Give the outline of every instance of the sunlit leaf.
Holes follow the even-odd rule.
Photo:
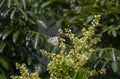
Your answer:
[[[46,24],[42,21],[37,21],[38,23],[38,25],[43,26],[41,27],[47,28]]]
[[[47,6],[52,2],[50,1],[48,1],[44,3],[41,5],[41,8],[43,8]]]
[[[8,36],[13,30],[11,29],[7,29],[9,30],[5,30],[2,35],[2,40],[5,40]]]

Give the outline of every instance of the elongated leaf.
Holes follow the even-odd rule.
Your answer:
[[[116,72],[118,68],[117,65],[116,61],[112,62],[112,68],[114,72]]]
[[[3,3],[4,5],[5,0],[2,0],[0,4],[0,7],[2,7]]]
[[[32,64],[32,57],[28,56],[27,60],[27,64],[30,65]]]
[[[39,34],[37,34],[35,35],[34,44],[34,48],[36,49],[38,44],[39,36]]]
[[[0,45],[0,53],[2,53],[6,45],[6,43],[2,42]]]
[[[19,30],[17,31],[13,34],[13,42],[16,42],[18,39],[20,32]]]
[[[9,9],[4,13],[4,17],[7,17],[5,16],[9,14],[7,13],[9,13],[11,9]]]
[[[11,4],[11,0],[8,0],[8,8],[10,8]]]
[[[22,6],[19,0],[14,0],[14,1],[18,8],[22,8]]]
[[[2,58],[0,58],[0,62],[3,67],[7,70],[9,69],[8,63]]]
[[[25,1],[27,0],[22,0],[24,9],[26,9],[26,4]]]
[[[112,34],[115,38],[117,36],[117,32],[114,30],[112,30]]]
[[[27,19],[27,14],[20,8],[17,9],[23,14],[23,15],[26,21],[27,21],[28,17]]]
[[[101,57],[103,53],[103,49],[101,49],[101,51],[99,53],[98,57]]]
[[[84,24],[85,25],[86,25],[92,21],[93,20],[93,16],[89,16]]]
[[[15,11],[15,9],[11,12],[10,19],[13,19]]]
[[[73,77],[73,79],[76,79],[79,71],[77,68]]]
[[[10,30],[5,30],[2,35],[2,40],[5,40],[7,37],[13,30],[9,29]]]
[[[115,51],[113,48],[111,52],[111,56],[114,62],[115,60],[116,62]]]
[[[46,1],[48,2],[43,3],[41,7],[42,8],[43,8],[47,6],[52,2],[50,1]]]
[[[38,25],[43,26],[41,27],[47,28],[47,27],[43,21],[37,21],[38,23]]]

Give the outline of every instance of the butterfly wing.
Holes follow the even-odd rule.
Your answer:
[[[53,37],[51,37],[46,41],[49,43],[55,46],[59,44],[59,41],[57,36]]]

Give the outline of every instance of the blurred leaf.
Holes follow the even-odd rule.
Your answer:
[[[0,7],[2,7],[3,3],[4,5],[5,0],[2,0],[0,3]]]
[[[117,36],[117,32],[114,30],[112,30],[112,34],[115,38]]]
[[[28,20],[27,15],[21,8],[18,8],[18,9],[23,15],[26,21]]]
[[[0,79],[7,79],[5,75],[1,74],[0,75]]]
[[[77,69],[79,68],[72,70],[72,72],[70,72],[71,78],[72,79],[87,79],[88,74],[89,76],[89,71],[87,69],[83,68],[81,68]]]
[[[34,48],[37,49],[37,47],[39,39],[39,35],[38,32],[35,36],[34,43]]]
[[[84,25],[87,25],[89,23],[93,20],[93,16],[91,15],[92,16],[88,16],[86,22],[84,22]]]
[[[119,9],[116,7],[112,7],[108,9],[107,8],[106,13],[111,14],[120,14],[120,9]]]
[[[0,53],[2,53],[6,45],[5,41],[4,43],[3,41],[0,45]]]
[[[16,10],[15,9],[11,12],[10,19],[13,19],[14,15]]]
[[[52,50],[53,53],[57,53],[59,50],[59,46],[57,45],[58,46],[54,46]]]
[[[113,61],[112,64],[112,68],[115,73],[118,69],[117,66],[118,68],[116,61]]]
[[[25,0],[22,0],[24,9],[26,9],[26,5]]]
[[[64,21],[63,20],[59,20],[56,22],[56,26],[62,25],[60,24]]]
[[[101,49],[99,53],[98,57],[101,57],[103,53],[103,49]]]
[[[5,40],[9,34],[13,31],[12,29],[9,29],[5,30],[2,34],[2,40]]]
[[[47,27],[43,21],[37,21],[38,23],[38,25],[43,26],[41,27],[47,28]]]
[[[27,64],[30,65],[32,64],[32,57],[28,56],[27,59]]]
[[[16,31],[13,35],[13,42],[15,43],[18,39],[20,32],[20,30]]]
[[[115,60],[116,62],[115,51],[113,48],[111,52],[111,56],[114,62]]]
[[[41,73],[42,69],[42,64],[38,63],[39,64],[34,64],[35,70],[40,71]]]
[[[4,17],[6,17],[7,16],[11,9],[9,9],[4,13]]]
[[[46,1],[48,2],[44,2],[41,6],[41,8],[43,8],[47,6],[52,2],[50,1]]]
[[[0,62],[3,67],[7,70],[9,69],[8,63],[2,58],[0,58]]]
[[[7,3],[8,7],[9,9],[11,5],[11,0],[8,0],[8,5]]]

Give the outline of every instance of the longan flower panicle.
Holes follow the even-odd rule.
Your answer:
[[[61,49],[59,54],[57,54],[47,53],[46,51],[42,51],[42,54],[47,56],[52,59],[51,60],[48,64],[48,68],[50,75],[50,79],[63,79],[64,76],[65,79],[69,79],[70,78],[69,71],[70,70],[79,69],[77,68],[83,67],[83,66],[87,61],[94,51],[93,45],[94,46],[99,41],[100,41],[99,37],[96,36],[95,32],[95,28],[99,23],[100,15],[96,15],[95,14],[94,19],[91,23],[92,25],[87,29],[83,28],[82,30],[83,32],[83,36],[81,38],[75,37],[75,35],[71,32],[72,31],[66,28],[65,30],[66,34],[70,39],[73,44],[73,47],[69,50],[69,54],[68,52],[67,55],[65,50],[67,49],[66,44],[65,44],[63,39],[60,40],[60,44],[59,46]],[[62,33],[64,32],[60,29],[59,32]],[[85,78],[87,79],[87,77]]]
[[[25,64],[19,65],[21,64],[16,63],[16,69],[19,69],[20,70],[20,74],[22,75],[18,76],[11,76],[12,79],[40,79],[39,74],[39,72],[37,71],[34,73],[29,73],[29,72]]]

